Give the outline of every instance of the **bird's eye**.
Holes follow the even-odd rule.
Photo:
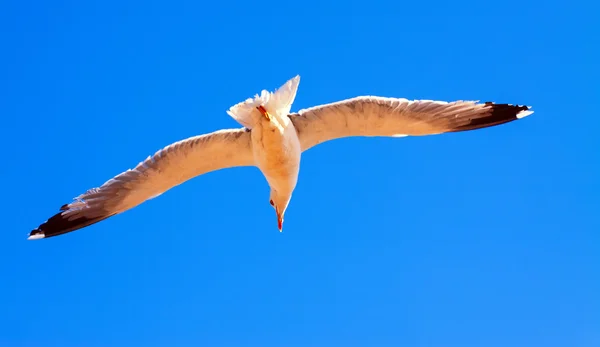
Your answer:
[[[274,204],[273,200],[270,200],[269,202],[271,206],[274,206]]]

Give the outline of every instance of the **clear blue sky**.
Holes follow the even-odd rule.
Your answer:
[[[0,106],[3,159],[0,164],[2,225],[0,236],[0,346],[437,346],[441,347],[600,346],[600,154],[598,100],[597,3],[504,1],[403,2],[389,1],[254,1],[250,2],[142,1],[29,2],[10,0],[1,4]],[[123,214],[87,228],[52,239],[27,242],[27,234],[75,196],[125,170],[169,143],[194,135],[239,125],[224,111],[264,88],[271,90],[298,73],[302,78],[293,110],[364,94],[442,100],[471,99],[532,105],[536,113],[521,121],[474,132],[415,138],[344,139],[319,146],[304,154],[299,181],[281,234],[268,199],[268,185],[257,169],[243,168],[209,173]]]

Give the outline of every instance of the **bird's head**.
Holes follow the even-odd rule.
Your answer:
[[[284,219],[284,214],[291,199],[291,195],[287,194],[280,194],[275,190],[271,190],[270,199],[269,203],[275,210],[277,216],[278,226],[279,230],[281,233]]]

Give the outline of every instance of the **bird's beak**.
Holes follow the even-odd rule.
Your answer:
[[[276,212],[277,214],[278,224],[278,228],[280,232],[282,232],[283,218],[282,214],[281,214],[278,209]]]

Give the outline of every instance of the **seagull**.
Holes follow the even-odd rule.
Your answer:
[[[304,109],[294,113],[290,113],[300,80],[298,74],[273,92],[266,90],[231,107],[226,113],[244,127],[233,129],[225,129],[185,139],[166,146],[137,165],[107,181],[99,187],[88,190],[60,208],[59,212],[30,232],[28,239],[32,240],[53,237],[83,228],[124,212],[160,195],[168,190],[202,174],[227,168],[251,166],[258,167],[270,186],[270,204],[275,210],[279,231],[282,231],[284,216],[297,183],[302,152],[324,142],[345,137],[394,137],[419,136],[475,130],[507,123],[527,116],[533,113],[530,106],[471,101],[456,101],[452,102],[371,96],[360,96]]]

